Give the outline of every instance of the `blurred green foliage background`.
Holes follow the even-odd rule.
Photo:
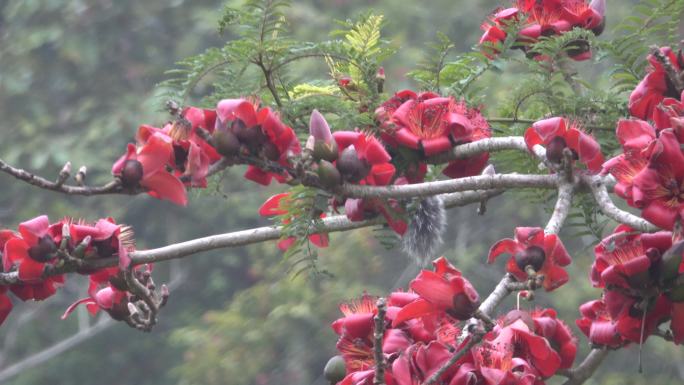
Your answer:
[[[97,322],[81,312],[62,322],[58,317],[70,302],[84,295],[86,279],[73,276],[59,294],[44,303],[20,303],[0,331],[0,382],[16,385],[58,384],[141,385],[172,384],[325,384],[320,374],[328,357],[334,353],[335,337],[328,325],[338,316],[337,304],[364,291],[379,295],[406,285],[418,270],[397,249],[386,251],[367,229],[352,233],[332,235],[331,247],[320,252],[320,264],[334,276],[294,277],[273,243],[202,254],[157,267],[157,279],[178,282],[154,332],[145,335],[115,323],[52,358],[10,377],[8,368]],[[176,61],[222,43],[232,35],[216,32],[223,0],[77,0],[5,0],[0,2],[0,156],[9,163],[53,177],[66,161],[87,166],[89,183],[107,181],[112,162],[121,154],[140,123],[160,124],[168,119],[156,86]],[[139,249],[181,240],[268,224],[256,214],[257,207],[278,188],[263,189],[242,180],[240,170],[231,170],[205,191],[191,193],[191,204],[184,209],[146,197],[68,197],[40,191],[0,174],[0,225],[12,228],[24,220],[47,212],[53,219],[66,216],[92,220],[109,215],[134,226]],[[495,1],[296,0],[288,15],[294,37],[312,41],[322,40],[335,26],[334,22],[373,8],[387,17],[386,36],[399,51],[385,66],[390,91],[412,86],[405,76],[424,55],[427,44],[434,42],[437,30],[447,34],[456,44],[455,52],[464,52],[479,40],[479,24],[499,3]],[[510,193],[491,202],[486,216],[477,216],[473,207],[451,210],[444,252],[485,294],[500,277],[504,267],[484,265],[487,248],[496,240],[510,236],[515,225],[540,225],[550,207],[521,202],[525,197]],[[684,352],[654,339],[643,348],[645,374],[637,374],[638,346],[613,354],[591,384],[671,384],[684,382]],[[536,304],[555,303],[562,317],[572,323],[577,314],[577,305],[598,295],[585,278],[591,261],[590,237],[573,236],[572,229],[562,234],[575,259],[572,269],[574,280],[550,297],[542,295]],[[508,86],[517,80],[514,74],[497,73],[484,78],[487,100],[505,99]],[[609,2],[608,24],[627,16],[634,1]],[[301,71],[325,73],[326,67],[319,62],[303,63]],[[578,66],[590,76],[606,67],[589,61]],[[201,96],[209,85],[199,83],[195,96]]]

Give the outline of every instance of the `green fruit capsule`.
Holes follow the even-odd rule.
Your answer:
[[[682,255],[684,252],[684,241],[680,241],[676,243],[662,255],[659,266],[660,277],[663,282],[668,282],[674,280],[678,275],[680,266],[682,262]]]
[[[321,184],[324,188],[328,189],[332,189],[340,185],[342,181],[341,174],[333,164],[325,160],[321,160],[318,165],[317,174],[319,178]]]
[[[346,375],[346,369],[345,362],[342,356],[336,355],[329,360],[325,366],[324,371],[324,376],[331,384],[335,384],[343,379]]]

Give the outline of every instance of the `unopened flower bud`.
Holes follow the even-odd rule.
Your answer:
[[[144,174],[143,169],[142,163],[136,160],[130,159],[125,162],[121,172],[121,178],[122,184],[124,188],[133,188],[138,186]]]
[[[324,368],[324,376],[331,384],[335,384],[341,381],[346,375],[346,367],[345,362],[343,356],[337,355],[331,358],[327,363]]]

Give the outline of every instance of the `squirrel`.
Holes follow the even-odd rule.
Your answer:
[[[437,257],[436,253],[443,243],[443,234],[446,228],[446,215],[443,201],[440,196],[431,196],[419,202],[413,214],[407,230],[402,239],[402,250],[419,266],[424,267],[433,259]]]

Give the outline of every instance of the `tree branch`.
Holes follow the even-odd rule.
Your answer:
[[[181,258],[198,253],[217,249],[241,246],[279,239],[281,235],[282,227],[276,226],[265,226],[256,228],[205,237],[148,250],[140,250],[129,253],[133,265],[157,262]],[[344,215],[337,215],[322,219],[319,225],[315,225],[313,232],[328,233],[346,231],[385,223],[385,219],[381,216],[368,220],[356,222],[351,221]],[[461,206],[480,202],[484,199],[489,199],[504,192],[500,190],[485,190],[460,192],[444,195],[444,204],[446,208]],[[118,258],[104,258],[84,261],[81,267],[96,269],[115,266],[118,264]],[[13,272],[0,273],[0,285],[7,285],[20,282],[17,271]],[[61,268],[52,268],[46,271],[46,275],[56,275],[75,271],[75,265],[66,265]]]
[[[377,313],[374,317],[374,349],[375,371],[373,385],[384,385],[385,369],[385,361],[382,347],[385,329],[386,303],[385,298],[379,298],[377,301]]]
[[[600,177],[594,177],[586,175],[582,179],[585,184],[590,188],[596,202],[604,215],[620,223],[626,224],[637,230],[645,232],[654,232],[660,229],[644,219],[618,208],[613,202],[608,194],[606,186]]]
[[[80,186],[68,185],[58,181],[54,182],[34,174],[25,170],[13,167],[0,159],[0,171],[8,174],[18,179],[43,189],[59,192],[72,195],[84,195],[86,196],[119,193],[137,194],[139,191],[128,192],[123,190],[118,181],[114,180],[102,186]]]
[[[568,215],[572,206],[572,201],[574,193],[574,185],[569,183],[562,183],[559,187],[557,201],[552,215],[545,228],[545,233],[550,234],[558,234]]]
[[[343,185],[336,192],[348,197],[363,198],[401,198],[424,197],[446,193],[474,190],[517,188],[542,188],[546,189],[557,188],[559,178],[555,175],[511,174],[497,174],[495,175],[488,175],[474,176],[448,180],[444,180],[406,185],[375,186],[357,185]]]
[[[448,162],[452,160],[467,158],[485,152],[489,152],[505,150],[517,150],[525,152],[529,152],[523,137],[496,137],[483,139],[455,146],[451,151],[430,157],[427,161],[432,164],[439,164]]]
[[[573,369],[570,369],[563,373],[564,376],[568,377],[568,380],[563,383],[563,385],[580,385],[582,384],[593,375],[596,370],[601,364],[610,351],[607,349],[592,349],[582,363]]]

